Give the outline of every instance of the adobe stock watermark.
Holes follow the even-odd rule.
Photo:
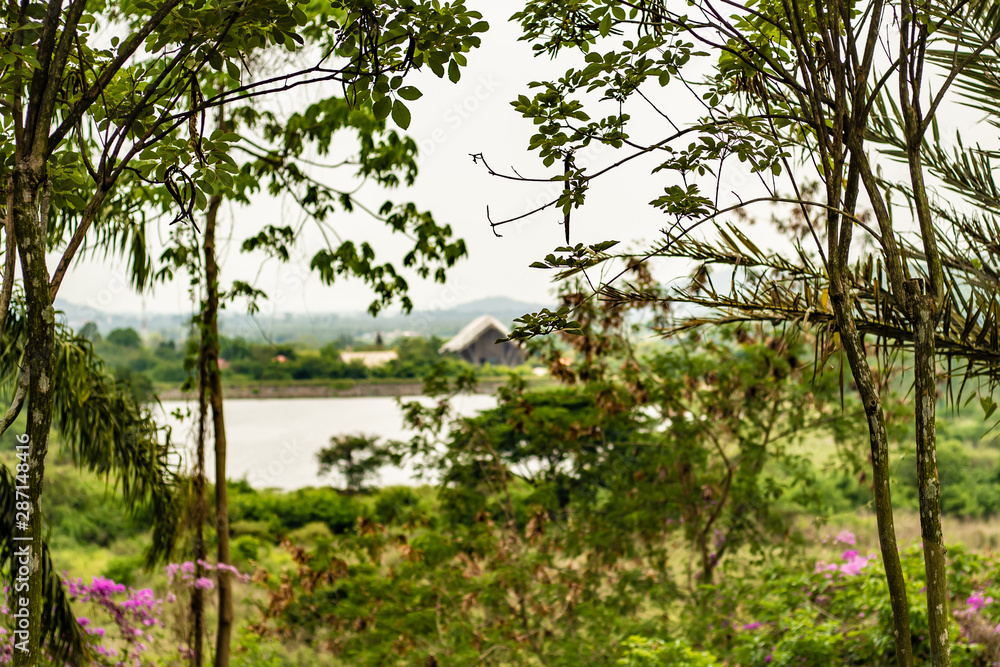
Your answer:
[[[284,476],[288,469],[298,463],[306,449],[303,443],[295,439],[282,442],[271,457],[266,461],[258,465],[246,475],[247,482],[253,487],[259,489],[274,487]]]
[[[502,87],[503,83],[492,74],[487,74],[479,77],[472,92],[458,100],[445,110],[440,123],[418,142],[418,159],[422,160],[431,157],[439,147],[446,143],[457,130],[477,113],[485,102],[493,96]]]
[[[87,299],[87,305],[95,311],[101,311],[105,309],[113,303],[116,297],[129,290],[130,278],[118,267],[112,269],[112,275],[108,283],[104,288],[99,290]]]

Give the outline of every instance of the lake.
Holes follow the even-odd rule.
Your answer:
[[[287,490],[340,482],[334,472],[328,478],[319,478],[315,454],[327,445],[331,436],[352,433],[364,433],[391,439],[405,439],[413,433],[403,427],[401,410],[393,397],[354,397],[346,398],[231,399],[224,402],[228,444],[227,475],[231,481],[245,477],[254,488],[277,488]],[[187,449],[181,456],[186,461],[193,461],[197,415],[196,401],[163,401],[159,421],[173,427],[173,441],[180,448],[183,444]],[[496,406],[496,396],[483,394],[457,396],[452,402],[459,414],[468,415]],[[410,469],[386,468],[373,483],[377,485],[416,484],[421,483]],[[214,482],[214,459],[210,440],[206,446],[206,474]],[[189,418],[179,420],[171,414],[178,409],[191,412]],[[426,397],[404,397],[405,401],[416,400],[429,405],[433,400]]]

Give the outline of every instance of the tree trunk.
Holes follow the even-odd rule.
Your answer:
[[[848,299],[839,280],[831,280],[831,300],[838,326],[839,335],[861,398],[867,418],[872,459],[873,480],[875,507],[880,546],[891,603],[897,667],[913,667],[912,643],[906,589],[895,535],[890,486],[890,466],[885,419],[880,396],[856,328]]]
[[[218,322],[219,296],[218,267],[215,251],[215,235],[218,212],[222,202],[222,195],[212,195],[207,213],[205,235],[203,240],[207,297],[202,331],[209,381],[209,391],[212,410],[215,453],[215,506],[218,565],[230,564],[228,502],[226,480],[226,458],[227,446],[223,407],[223,398],[219,359],[219,335]],[[230,650],[233,620],[233,598],[231,574],[220,567],[217,571],[219,604],[215,663],[215,667],[228,667],[230,660]]]
[[[192,517],[194,533],[192,553],[195,564],[195,579],[204,577],[204,569],[201,563],[206,559],[206,548],[204,538],[204,525],[207,519],[207,511],[205,493],[205,446],[208,407],[206,395],[208,382],[207,361],[207,353],[204,333],[202,333],[199,349],[198,364],[199,425],[197,436],[196,462],[193,483],[193,497]],[[191,590],[191,607],[192,627],[191,648],[192,652],[191,661],[192,667],[202,667],[204,660],[204,638],[205,630],[204,593],[202,588],[195,586]],[[204,330],[204,319],[199,329]]]
[[[948,630],[950,618],[947,586],[946,551],[943,541],[940,505],[940,488],[936,456],[936,432],[935,417],[936,411],[935,332],[936,324],[933,314],[933,300],[931,296],[916,295],[914,299],[915,312],[914,329],[914,348],[916,447],[920,518],[926,577],[928,614],[931,648],[931,663],[933,667],[949,667],[951,663]]]
[[[52,375],[52,360],[54,341],[54,312],[51,301],[45,255],[45,232],[38,208],[38,185],[41,180],[36,170],[18,165],[14,177],[14,227],[21,262],[27,312],[28,334],[25,353],[25,371],[30,377],[26,442],[23,436],[17,440],[27,445],[26,468],[17,466],[17,511],[27,510],[26,522],[19,523],[14,536],[14,555],[10,599],[11,612],[16,620],[15,646],[13,664],[18,667],[40,664],[41,611],[43,602],[41,556],[41,501],[44,479],[44,467],[53,410]]]

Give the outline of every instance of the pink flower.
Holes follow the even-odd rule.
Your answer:
[[[212,589],[216,586],[212,580],[205,577],[202,577],[197,579],[194,583],[194,587],[197,588],[207,590]]]
[[[845,552],[845,557],[848,553],[852,554],[850,558],[844,558],[847,562],[839,567],[840,572],[848,576],[857,576],[866,566],[871,559],[871,557],[862,557],[858,556],[856,550],[855,552]]]
[[[976,591],[967,599],[967,603],[971,609],[977,612],[982,610],[986,605],[991,603],[994,601],[992,597],[983,597],[983,591]]]
[[[833,538],[835,542],[853,546],[856,544],[856,538],[854,534],[848,530],[842,530],[838,535]]]
[[[744,631],[757,629],[757,628],[761,627],[762,623],[758,622],[753,622],[743,626],[742,629]]]

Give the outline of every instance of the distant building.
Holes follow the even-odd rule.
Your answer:
[[[497,344],[497,339],[506,337],[509,332],[503,324],[491,315],[484,315],[467,324],[459,333],[440,348],[439,353],[456,353],[463,359],[473,364],[480,365],[486,363],[497,365],[516,366],[525,362],[526,356],[521,346],[515,342],[507,341]]]
[[[383,365],[398,358],[398,353],[394,350],[381,350],[377,351],[347,351],[341,352],[341,360],[345,363],[351,363],[352,361],[359,360],[368,368],[372,368]]]

